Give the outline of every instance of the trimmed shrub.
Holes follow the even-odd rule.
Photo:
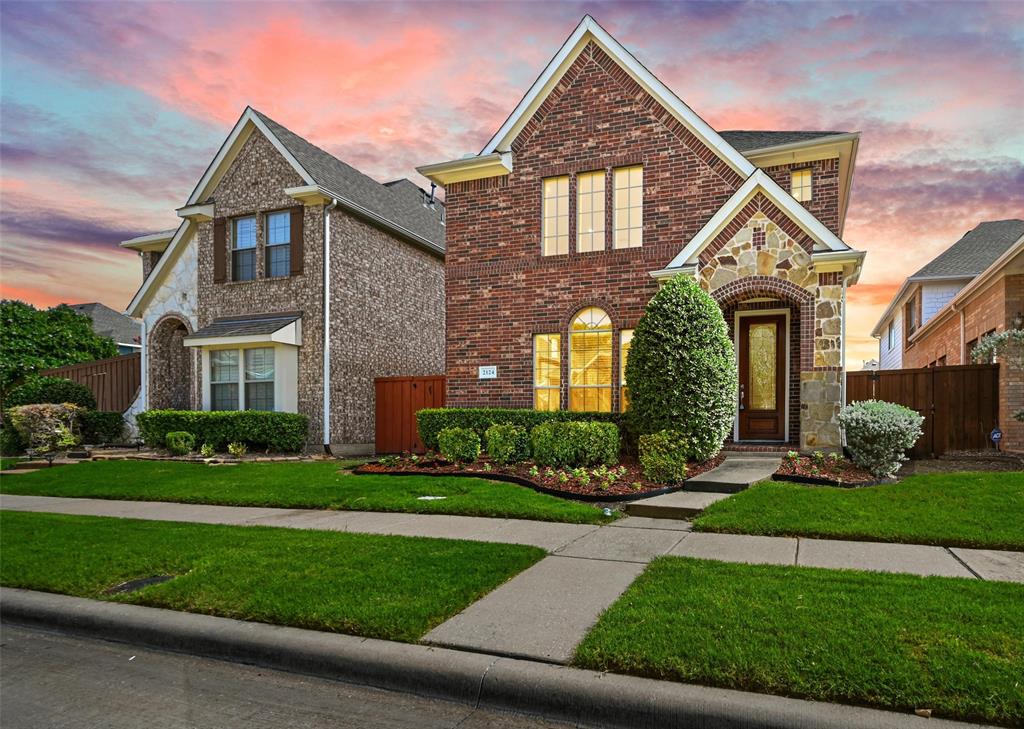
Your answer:
[[[26,448],[26,443],[19,433],[7,422],[0,430],[0,456],[16,456],[22,454]]]
[[[47,403],[43,404],[32,404],[14,407],[8,411],[11,424],[30,450],[45,455],[72,448],[79,442],[78,429],[78,416],[81,410],[77,405],[66,403]]]
[[[656,433],[639,436],[639,461],[646,478],[659,483],[672,484],[682,483],[686,479],[687,467],[687,453],[689,449],[684,435],[676,431],[663,430]]]
[[[480,455],[481,445],[480,438],[476,431],[466,428],[446,428],[439,433],[438,437],[440,454],[448,461],[454,463],[464,462],[466,463],[475,461]]]
[[[168,432],[165,439],[168,450],[175,455],[186,455],[192,452],[195,446],[196,439],[193,434],[185,431]]]
[[[147,445],[155,447],[167,447],[166,437],[169,432],[186,431],[195,435],[197,442],[208,443],[218,451],[224,451],[229,443],[242,442],[252,449],[273,452],[299,452],[305,447],[308,430],[308,419],[300,414],[265,411],[215,411],[151,410],[138,415],[136,420],[143,440]]]
[[[96,407],[96,400],[90,389],[84,385],[65,378],[49,376],[34,376],[12,389],[5,399],[4,406],[11,407],[31,404],[54,403],[70,403],[83,408],[92,409]]]
[[[648,303],[635,329],[626,366],[626,377],[629,384],[630,405],[625,417],[631,432],[639,436],[666,430],[676,430],[685,440],[690,458],[703,461],[717,455],[732,427],[736,411],[738,378],[732,341],[719,306],[691,277],[680,275],[668,281]]]
[[[602,464],[612,465],[618,461],[620,445],[620,436],[618,426],[613,423],[568,421],[564,422],[555,421],[541,424],[533,428],[530,438],[534,461],[540,466],[569,467],[584,467]]]
[[[489,456],[496,462],[502,464],[517,463],[527,460],[530,455],[529,435],[525,428],[510,424],[496,424],[489,427],[485,433],[486,448]]]
[[[232,457],[241,458],[245,456],[248,450],[246,444],[242,442],[230,442],[227,447],[228,452]]]
[[[903,461],[907,460],[905,452],[913,446],[921,435],[924,418],[912,409],[897,404],[881,401],[869,400],[852,403],[840,410],[839,421],[844,430],[849,451],[855,464],[867,470],[877,478],[889,478],[895,475]]]
[[[114,411],[104,411],[88,410],[80,413],[79,422],[83,443],[94,445],[120,443],[124,442],[124,433],[125,423],[121,413]]]
[[[457,427],[474,429],[482,439],[490,425],[501,424],[517,425],[529,432],[539,424],[552,421],[596,421],[618,423],[620,417],[618,413],[554,411],[540,411],[529,409],[488,408],[432,408],[420,410],[416,414],[419,435],[427,450],[438,450],[438,434],[445,428]]]

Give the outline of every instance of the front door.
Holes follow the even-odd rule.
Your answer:
[[[758,441],[785,441],[786,333],[786,322],[784,314],[761,316],[744,316],[740,318],[738,350],[739,354],[739,439]]]

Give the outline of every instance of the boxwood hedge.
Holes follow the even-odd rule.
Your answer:
[[[571,421],[596,421],[618,423],[621,416],[617,413],[555,411],[538,411],[529,409],[477,408],[434,408],[421,410],[416,413],[419,435],[427,449],[438,450],[438,435],[442,429],[455,427],[470,428],[483,437],[490,426],[496,424],[508,424],[522,427],[528,432],[541,423]]]
[[[264,411],[213,411],[151,410],[137,415],[137,421],[143,441],[149,446],[166,447],[166,437],[169,432],[184,431],[194,434],[198,444],[209,444],[219,451],[223,451],[229,443],[238,442],[246,444],[250,449],[272,452],[299,452],[305,447],[308,430],[308,419],[300,414]]]

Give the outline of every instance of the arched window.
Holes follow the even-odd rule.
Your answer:
[[[612,323],[607,313],[598,307],[589,307],[578,312],[570,327],[569,409],[573,411],[593,411],[610,412],[612,407],[613,361],[613,332]]]

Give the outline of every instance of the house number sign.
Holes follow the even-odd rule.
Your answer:
[[[478,369],[479,372],[478,379],[497,379],[497,366],[480,366]]]

